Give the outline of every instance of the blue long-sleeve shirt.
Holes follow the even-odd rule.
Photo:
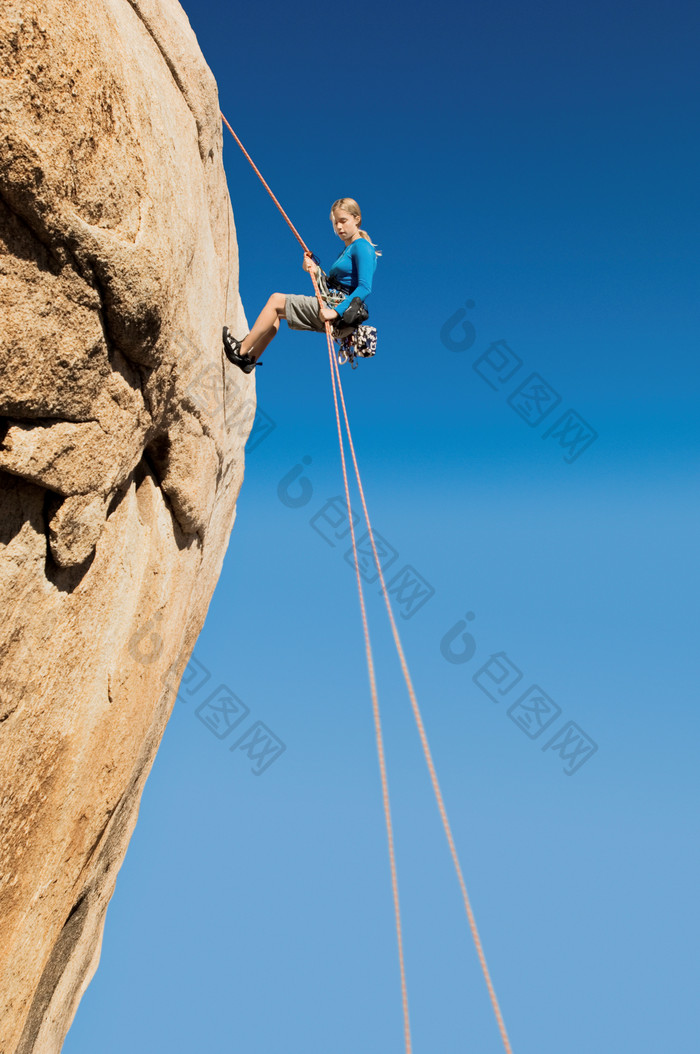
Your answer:
[[[348,296],[335,307],[340,316],[349,306],[354,297],[359,297],[364,301],[371,291],[377,260],[374,247],[365,238],[359,237],[345,248],[328,272],[328,277]]]

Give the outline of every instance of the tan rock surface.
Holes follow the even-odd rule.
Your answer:
[[[177,0],[4,0],[0,42],[0,806],[0,1054],[49,1054],[59,1051],[79,999],[97,965],[104,915],[136,818],[141,791],[172,706],[176,685],[201,627],[225,552],[243,472],[243,451],[254,405],[254,381],[229,367],[221,353],[221,324],[245,325],[238,294],[236,239],[222,164],[222,138],[215,84]]]

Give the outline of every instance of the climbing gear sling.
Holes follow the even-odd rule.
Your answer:
[[[370,357],[376,354],[377,338],[376,328],[363,324],[370,315],[361,297],[354,297],[346,310],[341,317],[331,323],[333,339],[338,346],[338,361],[341,365],[350,362],[351,368],[356,369],[358,357]],[[323,301],[330,307],[335,308],[347,297],[347,293],[332,282],[319,266],[315,275]]]

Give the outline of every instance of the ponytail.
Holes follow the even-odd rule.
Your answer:
[[[382,252],[376,246],[372,241],[368,233],[364,230],[360,229],[358,232],[362,238],[366,239],[375,249],[375,256],[381,256]]]

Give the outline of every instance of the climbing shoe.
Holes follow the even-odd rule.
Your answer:
[[[228,360],[247,374],[252,373],[258,363],[248,354],[241,354],[240,350],[242,342],[233,337],[227,327],[223,327],[223,338],[224,350]]]

